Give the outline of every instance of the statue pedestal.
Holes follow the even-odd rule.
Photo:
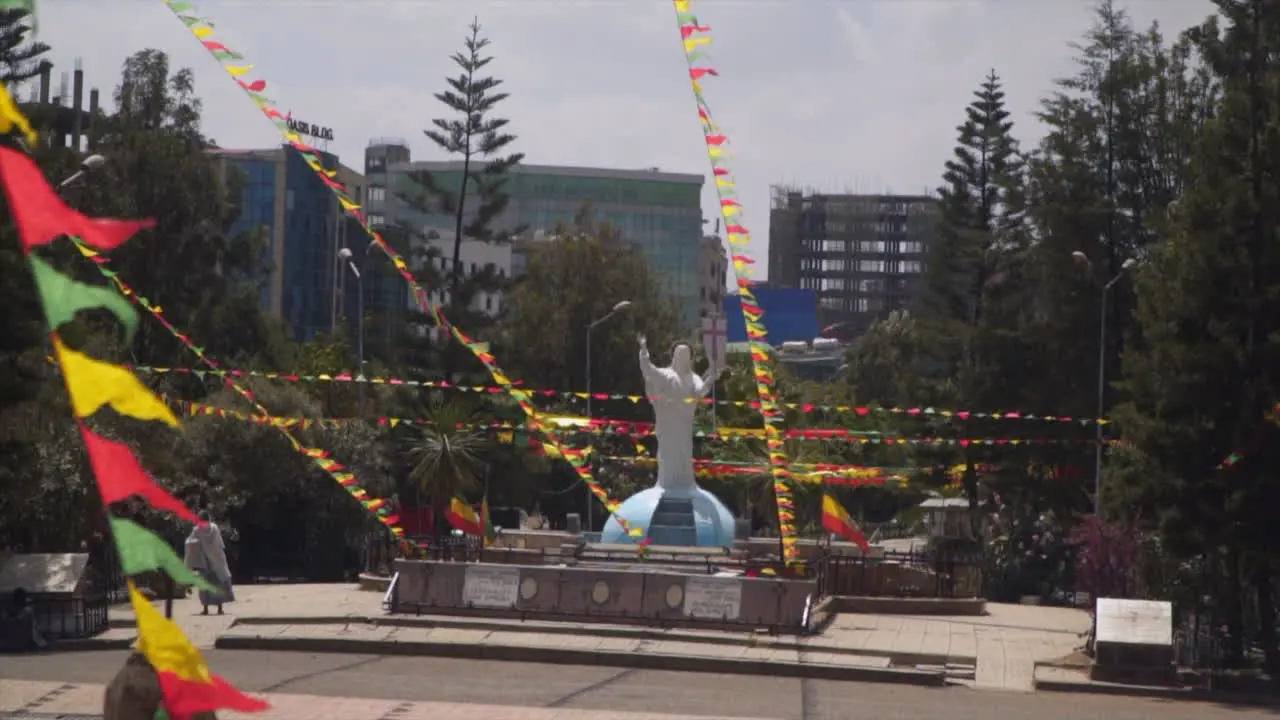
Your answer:
[[[629,538],[616,518],[620,515],[630,526],[642,528],[651,543],[659,545],[717,547],[733,547],[735,522],[732,512],[713,495],[695,484],[675,489],[668,489],[656,486],[637,493],[622,503],[615,515],[610,517],[602,532],[602,542],[613,544],[639,542],[637,538]]]

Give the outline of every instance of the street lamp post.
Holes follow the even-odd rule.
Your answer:
[[[73,184],[92,172],[102,167],[106,161],[105,157],[99,154],[92,154],[85,158],[81,163],[80,167],[76,172],[59,183],[59,189],[65,188]]]
[[[591,339],[594,328],[610,319],[619,313],[629,310],[632,304],[630,300],[622,300],[615,304],[608,313],[590,323],[586,328],[585,349],[587,418],[590,422],[593,418],[592,387]],[[591,532],[593,525],[593,500],[590,487],[586,487],[587,498],[585,518],[586,522],[586,531]]]
[[[363,417],[365,401],[365,386],[364,317],[364,298],[362,284],[362,275],[353,260],[353,254],[350,249],[344,247],[339,250],[339,258],[344,261],[355,278],[358,298],[357,309],[358,315],[357,332],[358,375],[357,380],[358,402],[358,414]]]
[[[1095,426],[1094,515],[1100,517],[1100,493],[1102,469],[1103,443],[1103,433],[1101,420],[1105,412],[1105,383],[1106,337],[1108,309],[1107,299],[1110,289],[1131,269],[1138,263],[1135,259],[1129,258],[1123,262],[1119,272],[1102,286],[1100,301],[1099,340],[1097,382],[1097,409],[1094,420]],[[1087,255],[1079,250],[1072,253],[1073,260],[1086,268],[1091,268],[1092,264]]]

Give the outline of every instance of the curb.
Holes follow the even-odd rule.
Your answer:
[[[1220,690],[1216,691],[1201,687],[1174,687],[1127,685],[1108,683],[1090,683],[1048,680],[1036,680],[1033,687],[1036,691],[1114,696],[1201,702],[1212,702],[1225,705],[1252,707],[1280,707],[1280,697],[1253,693],[1242,693]]]
[[[587,665],[635,669],[784,677],[841,681],[889,683],[924,687],[944,687],[947,681],[944,673],[892,668],[851,667],[759,660],[749,660],[700,656],[665,655],[525,646],[503,646],[423,641],[375,641],[332,638],[303,638],[225,635],[217,637],[214,648],[221,650],[262,650],[329,653],[424,656],[493,661],[505,661],[560,665]]]
[[[392,627],[514,632],[662,641],[677,641],[701,644],[756,647],[804,652],[820,652],[867,657],[887,657],[896,665],[927,665],[976,664],[977,656],[881,651],[825,645],[808,645],[792,642],[764,639],[754,634],[710,636],[687,633],[599,626],[527,625],[523,623],[506,624],[465,619],[443,621],[426,617],[378,616],[349,616],[275,617],[245,617],[235,619],[230,627],[273,625],[339,625],[362,624]]]
[[[72,640],[54,640],[44,652],[53,654],[65,652],[82,652],[123,649],[130,649],[134,644],[137,637],[128,637],[124,638],[88,638]]]

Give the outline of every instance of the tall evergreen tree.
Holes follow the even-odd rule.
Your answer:
[[[1009,358],[1000,357],[1005,337],[994,322],[1009,320],[1006,313],[992,311],[992,304],[1002,302],[1012,284],[1008,282],[1022,258],[1024,236],[1018,231],[1021,206],[1021,159],[998,76],[993,70],[975,93],[975,99],[966,110],[966,120],[957,128],[958,142],[952,159],[946,162],[942,186],[938,191],[941,207],[936,237],[929,251],[927,294],[919,321],[929,357],[927,362],[947,403],[980,407],[1010,404],[1008,389],[1017,387],[1018,368],[1007,367]],[[971,504],[977,503],[976,474],[966,472],[966,486]],[[963,453],[964,463],[971,468],[976,459],[968,448]]]
[[[41,57],[50,49],[48,45],[28,37],[31,28],[32,12],[25,8],[0,8],[0,83],[10,88],[38,76],[48,61]]]
[[[498,105],[510,96],[500,90],[503,80],[482,74],[494,58],[484,53],[491,40],[482,36],[478,18],[470,26],[463,50],[450,57],[460,70],[458,77],[447,79],[448,88],[434,97],[454,113],[453,118],[436,118],[424,133],[439,149],[461,161],[461,171],[456,173],[415,172],[410,177],[422,192],[400,197],[420,212],[452,216],[454,228],[444,303],[450,310],[466,309],[480,288],[499,290],[505,278],[476,277],[470,290],[464,289],[464,270],[461,259],[462,243],[468,238],[490,243],[509,242],[518,229],[491,227],[510,202],[506,187],[510,170],[524,159],[522,153],[508,153],[508,148],[517,138],[507,130],[510,120],[493,115]],[[453,371],[453,354],[445,354],[446,373]]]
[[[953,159],[946,161],[942,187],[938,190],[941,209],[937,237],[931,247],[928,266],[928,294],[921,319],[936,354],[943,377],[958,379],[952,392],[965,402],[979,402],[982,367],[980,333],[988,298],[1004,264],[1015,255],[1016,234],[1006,234],[1006,216],[1019,210],[1011,205],[1020,177],[1021,160],[998,76],[993,70],[975,93],[975,99],[966,110],[966,121],[957,128],[958,140]]]

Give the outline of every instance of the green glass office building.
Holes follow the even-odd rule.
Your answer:
[[[534,165],[517,165],[506,187],[512,198],[505,213],[494,223],[495,228],[524,228],[525,243],[549,240],[551,232],[560,222],[569,223],[583,204],[589,202],[596,216],[618,228],[624,239],[641,249],[663,283],[663,293],[679,301],[685,323],[696,328],[699,316],[699,246],[702,236],[701,190],[705,179],[700,175],[663,172],[657,169],[627,170]],[[461,171],[461,162],[411,162],[407,147],[396,141],[373,141],[366,151],[366,176],[370,185],[369,211],[376,221],[409,223],[451,231],[453,219],[445,215],[429,215],[416,212],[395,199],[401,193],[414,193],[410,172],[429,171],[445,187],[456,187]],[[523,268],[523,252],[513,251],[511,274],[519,275]],[[378,186],[387,188],[384,193],[373,189]]]

